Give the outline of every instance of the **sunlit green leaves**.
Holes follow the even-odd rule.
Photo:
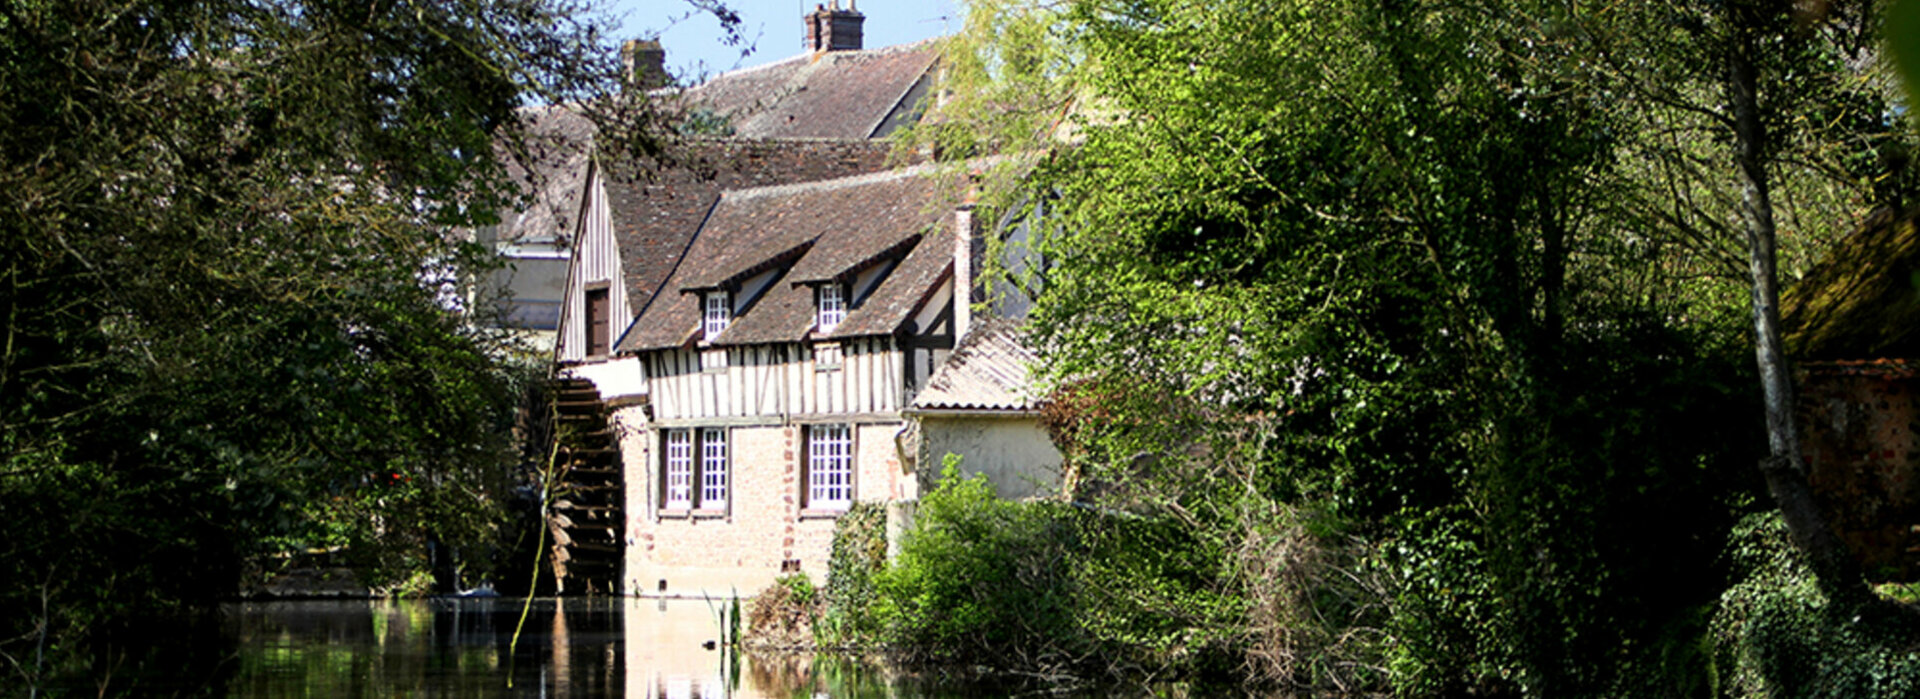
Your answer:
[[[0,231],[0,495],[1,652],[18,659],[46,627],[69,652],[37,667],[10,666],[8,686],[35,685],[79,658],[81,632],[112,615],[149,603],[209,600],[235,590],[246,564],[274,565],[277,555],[338,547],[373,577],[404,578],[422,565],[429,539],[479,552],[491,544],[509,488],[506,466],[520,371],[504,364],[513,343],[453,309],[463,281],[493,262],[456,227],[482,222],[512,202],[505,166],[519,145],[520,108],[531,103],[586,100],[617,86],[617,57],[592,15],[570,0],[448,0],[425,2],[310,2],[266,0],[79,1],[0,4],[0,204],[9,211]]]

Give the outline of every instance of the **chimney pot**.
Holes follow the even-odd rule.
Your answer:
[[[851,50],[861,50],[863,46],[863,32],[864,16],[856,9],[841,9],[838,0],[834,0],[830,8],[825,4],[816,4],[816,10],[803,18],[806,29],[803,47],[810,52]]]

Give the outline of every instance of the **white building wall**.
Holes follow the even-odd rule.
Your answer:
[[[602,400],[612,400],[617,398],[644,395],[648,392],[643,364],[637,357],[614,357],[604,362],[590,362],[564,367],[561,372],[563,376],[590,380],[596,385]]]
[[[702,369],[700,349],[682,349],[646,353],[648,389],[655,407],[655,420],[667,422],[757,417],[770,418],[810,415],[860,415],[898,412],[903,404],[906,367],[891,338],[856,338],[841,342],[842,361],[838,370],[817,366],[813,346],[798,344],[764,345],[725,348],[728,366],[723,370]]]
[[[918,470],[928,480],[925,487],[930,489],[940,474],[944,457],[949,453],[963,455],[960,471],[965,476],[984,474],[995,486],[999,497],[1014,499],[1051,495],[1058,492],[1062,459],[1047,433],[1033,416],[981,417],[928,416],[921,417],[921,451]]]
[[[617,244],[614,239],[606,194],[599,169],[595,165],[586,179],[586,195],[577,243],[574,249],[561,316],[556,359],[564,363],[585,360],[586,329],[585,294],[587,289],[603,285],[609,290],[610,320],[610,342],[616,342],[634,318],[621,270]]]

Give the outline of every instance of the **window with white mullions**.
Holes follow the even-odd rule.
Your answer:
[[[701,431],[701,459],[700,480],[701,484],[699,506],[704,509],[723,509],[727,501],[729,482],[727,431],[723,428],[706,428]]]
[[[689,429],[666,430],[665,437],[665,457],[663,478],[662,509],[691,509],[693,504],[692,480],[693,466],[692,435]]]
[[[808,472],[807,507],[817,509],[844,509],[850,506],[853,498],[853,455],[850,428],[845,425],[810,425],[808,429]]]
[[[727,328],[731,318],[730,295],[724,291],[715,291],[705,295],[703,321],[703,340],[711,342]]]
[[[724,428],[701,428],[697,429],[670,429],[663,432],[663,458],[661,469],[660,510],[683,513],[690,510],[723,511],[727,509],[731,479],[730,474],[728,431]]]
[[[845,318],[847,312],[843,288],[838,283],[823,284],[818,288],[816,333],[822,335],[832,332]]]

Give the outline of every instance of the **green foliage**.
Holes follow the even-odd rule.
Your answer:
[[[1736,569],[1736,582],[1720,598],[1720,609],[1712,621],[1712,642],[1722,684],[1719,693],[1729,696],[1778,696],[1817,697],[1910,696],[1920,691],[1920,652],[1915,651],[1914,639],[1920,636],[1920,626],[1910,614],[1888,615],[1864,614],[1826,600],[1799,552],[1790,544],[1785,526],[1776,514],[1763,514],[1743,519],[1730,542],[1728,553]]]
[[[875,577],[886,567],[886,504],[871,502],[858,502],[836,521],[827,580],[822,596],[824,611],[821,621],[814,626],[816,642],[825,647],[851,645],[872,637],[878,630],[872,612],[876,591]]]
[[[896,560],[874,578],[877,597],[873,612],[883,642],[913,657],[1009,667],[1066,666],[1079,660],[1081,639],[1075,625],[1067,558],[1072,533],[1046,509],[998,499],[984,477],[962,478],[952,463],[946,464],[937,488],[923,497]]]
[[[951,46],[962,91],[975,90],[939,127],[992,135],[955,152],[1027,152],[1025,178],[989,195],[1035,224],[1043,267],[1032,325],[1057,390],[1046,420],[1069,457],[1072,495],[1097,507],[1185,527],[1175,570],[1226,603],[1202,614],[1257,675],[1313,686],[1389,688],[1413,694],[1695,692],[1711,673],[1699,634],[1722,577],[1713,555],[1757,489],[1758,405],[1745,337],[1744,242],[1728,224],[1740,209],[1722,86],[1729,19],[1723,6],[1509,3],[1089,0],[1063,3],[980,2]],[[1796,18],[1785,3],[1762,6],[1772,160],[1785,238],[1783,269],[1797,269],[1871,204],[1900,202],[1914,186],[1896,157],[1912,138],[1885,123],[1890,99],[1877,68],[1850,57],[1872,49],[1871,7],[1835,2]],[[1306,648],[1334,648],[1347,674],[1294,661]]]
[[[1232,677],[1241,660],[1235,655],[1245,634],[1240,623],[1249,602],[1223,580],[1226,572],[1217,543],[1195,534],[1203,534],[1176,517],[1131,515],[1049,505],[1074,534],[1075,544],[1070,553],[1072,602],[1081,630],[1099,660],[1107,666],[1221,677]]]
[[[803,573],[794,573],[782,576],[775,581],[775,585],[783,590],[795,605],[807,608],[813,608],[819,602],[818,591],[807,576]]]
[[[524,151],[519,110],[530,101],[577,101],[618,83],[614,50],[572,0],[459,0],[374,4],[290,0],[81,1],[0,4],[0,202],[9,212],[0,234],[0,513],[0,643],[9,685],[34,687],[65,672],[85,672],[87,633],[133,611],[213,601],[284,555],[336,550],[380,588],[404,582],[425,565],[429,544],[485,560],[508,497],[513,405],[530,376],[503,361],[515,351],[511,339],[457,309],[494,259],[464,233],[514,202],[506,162]]]
[[[1221,580],[1220,555],[1181,520],[1084,509],[1052,501],[1015,502],[999,499],[985,477],[960,478],[956,458],[949,457],[937,488],[922,499],[896,559],[873,575],[871,608],[861,609],[855,596],[835,597],[825,615],[863,621],[846,626],[912,660],[950,662],[1051,675],[1146,670],[1231,677],[1239,662],[1234,652],[1242,634],[1236,622],[1248,604]],[[843,630],[837,640],[854,639]]]
[[[1920,36],[1920,4],[1910,0],[1896,0],[1887,4],[1885,36],[1889,37],[1887,49],[1894,61],[1909,96],[1920,93],[1915,87],[1920,84],[1920,43],[1913,37]]]

